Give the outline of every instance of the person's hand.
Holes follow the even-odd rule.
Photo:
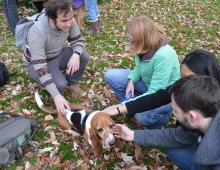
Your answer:
[[[113,126],[113,133],[115,137],[121,138],[127,141],[134,141],[134,131],[130,129],[126,126],[121,124],[115,124],[115,126]]]
[[[134,95],[134,84],[132,80],[130,80],[128,84],[126,90],[125,97],[125,99],[130,91],[132,94],[131,96],[133,99]]]
[[[77,71],[79,70],[80,64],[80,56],[78,54],[74,53],[70,59],[67,65],[67,72],[70,76],[71,75]]]
[[[107,114],[109,114],[111,116],[118,115],[120,111],[121,114],[122,112],[122,114],[127,112],[127,110],[126,105],[118,104],[119,105],[115,105],[105,108],[107,109],[101,110]]]
[[[55,96],[54,99],[55,104],[58,112],[59,114],[66,115],[67,114],[66,109],[71,110],[71,107],[70,109],[69,104],[64,97],[60,94],[59,94]]]
[[[118,104],[116,105],[110,106],[106,108],[103,110],[102,111],[111,116],[113,116],[119,114],[118,109],[117,111],[117,107],[119,107],[124,106],[122,104]]]

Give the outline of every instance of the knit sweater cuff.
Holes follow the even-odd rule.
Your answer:
[[[84,51],[84,49],[80,47],[74,47],[73,50],[74,53],[76,51],[80,53],[80,57]]]
[[[54,83],[53,83],[49,85],[45,88],[45,89],[50,93],[53,98],[57,95],[60,94],[60,93]]]

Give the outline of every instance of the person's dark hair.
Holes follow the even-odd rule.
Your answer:
[[[55,21],[58,15],[58,13],[63,13],[65,17],[69,12],[70,12],[73,6],[73,2],[69,0],[47,0],[44,6],[45,7],[46,15],[50,18]]]
[[[207,51],[198,49],[200,50],[197,50],[193,51],[186,55],[186,56],[183,60],[181,64],[186,64],[187,67],[193,72],[197,75],[205,75],[213,77],[219,82],[220,82],[220,68],[219,64],[217,60],[213,54]]]
[[[169,91],[176,103],[181,109],[184,113],[186,113],[191,110],[196,110],[200,112],[205,118],[208,117],[213,117],[216,115],[220,108],[220,88],[219,84],[215,78],[208,76],[207,76],[190,75],[182,78],[175,82],[171,87]]]

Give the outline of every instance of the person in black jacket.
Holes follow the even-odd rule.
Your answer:
[[[161,107],[168,109],[172,109],[170,102],[171,102],[171,98],[168,92],[169,88],[163,90],[159,90],[155,93],[141,97],[136,100],[125,103],[125,105],[121,104],[111,106],[105,109],[105,113],[106,112],[111,115],[116,115],[120,113],[128,113],[129,116],[134,116],[139,123],[145,127],[149,129],[155,129],[155,127],[160,128],[164,125],[169,121],[170,113],[160,113]],[[207,51],[203,50],[195,50],[186,55],[181,64],[181,77],[194,74],[199,75],[205,75],[214,77],[220,83],[220,70],[218,62],[213,54]],[[159,117],[155,117],[155,115],[162,115]],[[154,114],[155,111],[158,114]]]

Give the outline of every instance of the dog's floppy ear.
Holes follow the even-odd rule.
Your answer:
[[[123,144],[120,139],[121,138],[116,138],[115,136],[115,147],[121,149],[123,148]]]
[[[91,127],[90,127],[89,131],[90,135],[90,139],[91,139],[94,151],[94,155],[95,157],[99,157],[101,153],[102,149],[102,144],[100,140],[96,134],[94,129]]]

